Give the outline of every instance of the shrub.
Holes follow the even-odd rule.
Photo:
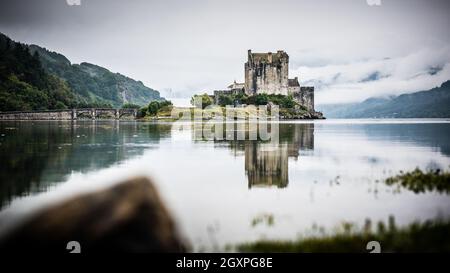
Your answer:
[[[157,115],[160,110],[168,111],[170,110],[172,106],[172,102],[167,100],[161,101],[153,100],[155,101],[151,101],[148,106],[140,109],[141,115],[144,116],[148,114],[148,115],[152,116]]]
[[[145,117],[147,114],[148,107],[143,107],[139,109],[138,113],[138,117]]]
[[[218,104],[221,106],[233,105],[234,104],[234,100],[233,100],[232,96],[226,95],[220,95],[219,97]]]
[[[213,102],[211,98],[208,94],[205,93],[201,95],[194,95],[191,99],[191,105],[195,106],[195,107],[199,108],[201,107],[203,109],[212,104],[213,104]],[[199,103],[201,100],[201,106],[200,103]],[[199,98],[201,99],[198,99]]]
[[[148,114],[152,115],[156,115],[158,111],[160,108],[160,103],[157,101],[153,101],[149,103],[147,113],[148,111]]]
[[[261,93],[263,94],[257,94],[255,100],[255,104],[258,105],[267,105],[269,101],[268,96],[266,93]]]

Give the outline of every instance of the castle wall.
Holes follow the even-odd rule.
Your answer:
[[[299,93],[300,91],[300,86],[288,86],[288,95],[294,95],[295,93]]]
[[[256,94],[256,90],[255,88],[256,84],[256,80],[254,68],[253,68],[250,63],[249,65],[250,59],[248,63],[247,61],[245,64],[245,91],[247,95],[252,95]]]
[[[253,54],[249,50],[248,61],[245,65],[245,89],[247,94],[250,95],[261,93],[274,94],[279,94],[288,95],[288,65],[289,59],[287,54],[281,51],[274,54],[270,53],[260,54]]]
[[[300,92],[294,93],[294,97],[298,102],[304,106],[310,111],[314,111],[314,87],[302,87],[304,86],[300,87]]]
[[[281,66],[276,66],[269,64],[261,64],[259,68],[261,72],[256,74],[256,93],[279,94],[287,95],[288,91],[287,63],[282,63]]]

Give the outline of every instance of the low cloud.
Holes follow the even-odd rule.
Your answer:
[[[360,102],[371,97],[384,97],[406,93],[410,93],[429,89],[438,86],[443,82],[450,80],[450,47],[444,47],[439,49],[433,48],[424,49],[415,53],[393,58],[375,59],[362,60],[349,63],[318,66],[301,66],[291,71],[290,75],[299,77],[302,85],[312,85],[316,87],[316,104],[322,104],[341,103]]]

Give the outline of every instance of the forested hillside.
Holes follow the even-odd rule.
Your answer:
[[[76,96],[72,92],[68,85],[62,80],[45,72],[42,66],[38,54],[31,54],[27,46],[13,41],[0,33],[0,111],[25,110],[58,109],[62,109],[76,106],[77,102]]]
[[[91,107],[120,107],[125,104],[147,105],[150,101],[162,99],[156,90],[146,87],[142,82],[134,80],[118,73],[113,73],[102,67],[90,63],[73,64],[64,56],[58,53],[49,51],[36,45],[29,46],[12,40],[8,37],[0,33],[0,111],[18,111]]]

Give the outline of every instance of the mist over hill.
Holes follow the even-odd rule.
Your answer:
[[[450,117],[450,81],[445,81],[440,87],[436,87],[429,90],[385,98],[370,98],[360,103],[337,104],[317,105],[316,108],[324,113],[327,118],[446,118]]]

